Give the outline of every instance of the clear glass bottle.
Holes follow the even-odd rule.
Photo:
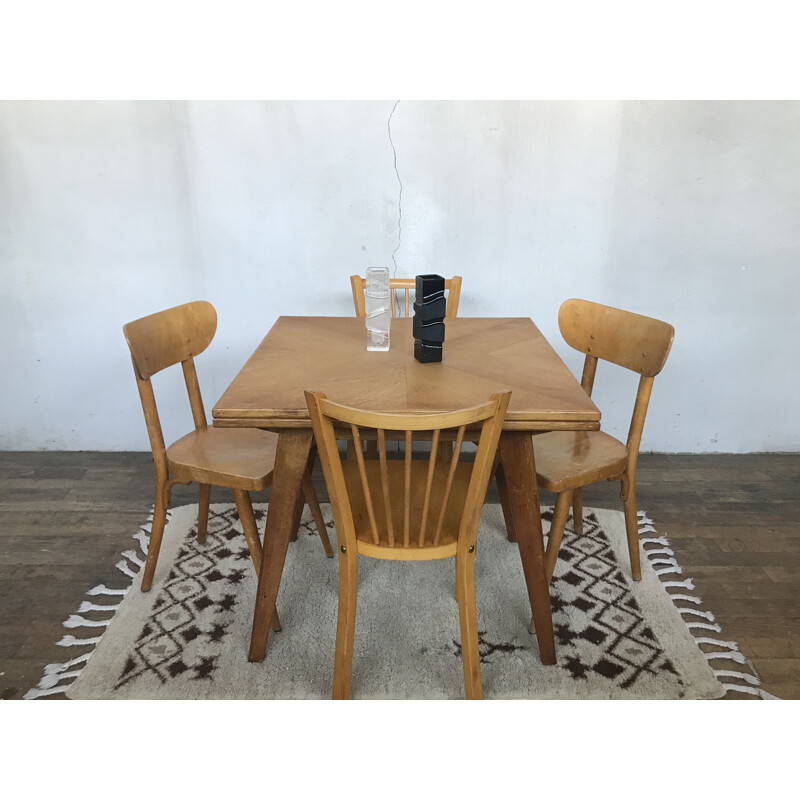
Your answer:
[[[389,351],[390,343],[389,337],[391,318],[389,280],[389,272],[387,268],[367,268],[366,273],[365,302],[366,313],[367,345],[367,351]]]

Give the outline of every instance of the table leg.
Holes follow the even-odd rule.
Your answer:
[[[296,505],[313,438],[313,432],[309,429],[286,429],[280,433],[277,447],[273,480],[270,490],[261,564],[257,589],[249,656],[251,662],[264,660],[269,630],[269,623],[273,616],[281,577],[293,525]]]
[[[511,542],[517,542],[516,531],[510,500],[509,497],[508,488],[502,463],[498,463],[495,470],[495,479],[503,513],[506,527],[508,540]]]
[[[521,431],[503,431],[500,438],[499,448],[513,521],[538,640],[542,664],[556,664],[549,591],[544,564],[544,545],[531,434]]]

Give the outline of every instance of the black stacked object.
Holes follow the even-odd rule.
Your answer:
[[[445,326],[443,321],[446,313],[445,284],[444,278],[434,274],[416,276],[413,328],[415,358],[422,363],[441,362],[443,342],[445,337]]]

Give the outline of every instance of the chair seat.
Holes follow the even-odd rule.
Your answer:
[[[191,432],[174,443],[166,451],[170,475],[177,479],[248,491],[260,491],[270,484],[274,466],[278,435],[270,432],[253,429],[208,428]]]
[[[627,447],[620,441],[601,431],[555,431],[533,436],[533,443],[537,480],[540,487],[548,491],[555,492],[578,488],[599,480],[617,476],[624,470],[628,454]]]
[[[428,466],[428,460],[416,460],[411,462],[409,517],[409,545],[404,545],[405,509],[404,504],[405,468],[403,460],[387,460],[387,468],[394,547],[390,544],[379,460],[365,460],[365,467],[379,540],[379,545],[375,544],[357,462],[353,459],[342,463],[358,546],[358,552],[371,557],[394,560],[426,560],[446,557],[455,555],[460,524],[472,470],[472,464],[459,463],[455,471],[437,545],[432,545],[438,522],[450,462],[438,463],[431,488],[424,545],[420,547],[419,540]]]

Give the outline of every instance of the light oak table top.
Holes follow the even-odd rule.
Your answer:
[[[311,426],[303,394],[305,389],[322,391],[337,402],[357,408],[407,414],[448,411],[484,403],[492,393],[509,389],[513,392],[503,430],[598,430],[601,414],[530,318],[447,318],[442,363],[422,364],[413,359],[412,319],[392,319],[389,352],[367,352],[364,320],[359,318],[281,316],[213,408],[214,425],[220,427],[266,427],[276,429]]]

